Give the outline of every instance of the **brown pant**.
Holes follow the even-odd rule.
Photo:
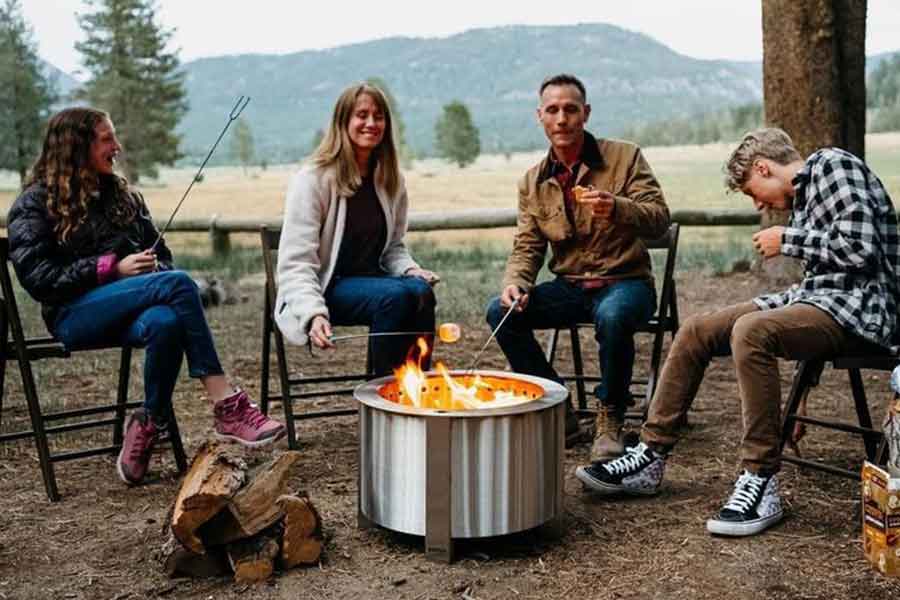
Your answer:
[[[780,466],[781,404],[780,382],[777,358],[802,360],[840,353],[863,343],[861,339],[848,333],[827,313],[809,304],[799,303],[772,310],[761,310],[751,301],[686,319],[677,333],[663,368],[641,435],[643,441],[656,448],[670,449],[677,442],[677,429],[691,405],[711,357],[733,355],[739,389],[743,426],[740,454],[743,467],[757,473],[768,474],[776,472]]]

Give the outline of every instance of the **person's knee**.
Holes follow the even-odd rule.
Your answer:
[[[425,281],[417,277],[411,279],[407,284],[406,288],[409,296],[409,300],[414,307],[416,314],[426,313],[430,311],[433,312],[436,305],[436,299],[432,286]]]
[[[164,306],[157,306],[147,310],[141,318],[144,326],[147,330],[147,337],[151,343],[160,344],[168,344],[180,341],[183,335],[183,326],[175,311],[168,307]]]
[[[738,318],[735,322],[731,332],[730,343],[733,355],[735,360],[740,360],[740,357],[755,349],[758,349],[766,345],[766,340],[768,336],[768,330],[765,326],[765,319],[763,313],[749,313]]]
[[[488,303],[486,309],[486,320],[493,330],[497,326],[502,319],[505,311],[501,305],[499,296],[498,296],[491,299]]]
[[[594,315],[594,326],[597,335],[606,340],[613,340],[627,336],[632,336],[640,324],[644,319],[635,311],[625,306],[608,310],[596,311]]]
[[[173,291],[185,291],[199,294],[199,289],[196,283],[190,275],[184,271],[178,270],[162,271],[157,274],[159,284],[165,286]]]

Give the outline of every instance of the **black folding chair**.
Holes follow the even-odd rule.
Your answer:
[[[637,413],[629,413],[629,417],[644,418],[655,388],[661,362],[662,349],[665,333],[670,333],[673,339],[679,327],[679,318],[674,273],[677,251],[679,228],[678,223],[672,223],[666,233],[659,238],[644,240],[647,249],[664,251],[666,256],[661,289],[658,298],[658,307],[655,315],[638,329],[638,333],[650,333],[653,337],[649,365],[646,379],[633,379],[630,385],[643,385],[644,399],[641,405],[641,411]],[[560,374],[565,381],[575,381],[579,411],[586,411],[587,406],[585,382],[602,382],[602,376],[585,374],[579,334],[579,329],[594,329],[594,323],[578,323],[569,328],[574,374]],[[552,366],[556,356],[561,329],[554,329],[549,333],[546,348],[546,358]]]
[[[356,406],[330,409],[307,410],[295,414],[293,402],[297,400],[309,400],[332,396],[351,395],[354,387],[334,387],[329,384],[368,380],[372,378],[371,344],[368,345],[365,373],[344,375],[315,375],[291,374],[288,364],[285,340],[274,320],[274,308],[277,295],[276,278],[276,261],[281,231],[261,227],[261,239],[266,278],[264,305],[260,404],[263,412],[268,415],[270,401],[281,401],[290,449],[297,449],[295,419],[299,420],[357,414]],[[270,389],[270,369],[271,341],[274,336],[275,350],[280,390],[274,395]]]
[[[848,433],[861,437],[865,450],[865,459],[880,465],[886,459],[882,432],[873,428],[862,377],[860,370],[867,369],[891,372],[900,362],[898,358],[884,352],[865,355],[832,357],[828,359],[798,361],[790,392],[785,405],[782,432],[782,451],[797,422]],[[800,404],[818,383],[826,362],[831,362],[833,368],[847,371],[858,424],[797,414]],[[855,470],[848,470],[824,463],[820,461],[782,453],[782,461],[794,464],[802,468],[809,468],[859,481],[862,464]]]
[[[127,409],[139,407],[141,402],[127,402],[132,348],[121,347],[117,395],[115,404],[44,413],[39,402],[37,387],[31,365],[33,361],[54,358],[70,358],[72,353],[53,337],[25,337],[9,267],[9,247],[7,238],[0,238],[0,287],[2,294],[0,301],[0,422],[2,422],[3,389],[7,361],[18,361],[24,393],[33,430],[0,434],[0,443],[34,437],[45,487],[49,500],[53,502],[60,500],[53,465],[58,462],[100,455],[116,454],[120,451],[123,437],[123,426]],[[48,435],[112,425],[112,445],[70,451],[52,454],[49,447]],[[188,467],[175,415],[169,414],[169,427],[161,442],[170,441],[178,469],[183,472]],[[104,418],[86,420],[82,418],[114,413]],[[88,350],[110,349],[108,346],[99,346]],[[64,421],[60,426],[46,424]]]

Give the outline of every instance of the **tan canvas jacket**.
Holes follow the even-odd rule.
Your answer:
[[[528,171],[519,183],[517,230],[513,250],[508,260],[503,280],[503,288],[513,283],[526,291],[530,290],[543,263],[548,242],[553,250],[549,267],[554,274],[575,278],[651,278],[651,266],[649,254],[641,238],[655,238],[664,234],[670,223],[670,215],[659,184],[639,147],[632,143],[612,140],[597,140],[585,131],[585,143],[576,183],[583,186],[592,185],[597,189],[611,191],[615,196],[615,206],[611,221],[593,217],[589,206],[579,204],[574,212],[574,228],[566,216],[562,188],[550,174],[550,154]]]

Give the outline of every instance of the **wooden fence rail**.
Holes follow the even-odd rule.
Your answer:
[[[516,223],[516,210],[512,208],[498,208],[440,212],[412,212],[409,216],[409,231],[426,232],[431,231],[514,227]],[[230,249],[230,233],[256,233],[264,225],[270,228],[281,228],[281,218],[260,219],[220,217],[214,215],[209,218],[186,218],[173,221],[168,232],[190,232],[197,233],[208,232],[214,254],[226,254]],[[672,212],[672,220],[684,226],[751,226],[760,224],[760,213],[748,211],[722,211],[676,210]],[[6,228],[6,215],[0,215],[0,227]],[[157,226],[163,227],[165,220],[156,220]]]

